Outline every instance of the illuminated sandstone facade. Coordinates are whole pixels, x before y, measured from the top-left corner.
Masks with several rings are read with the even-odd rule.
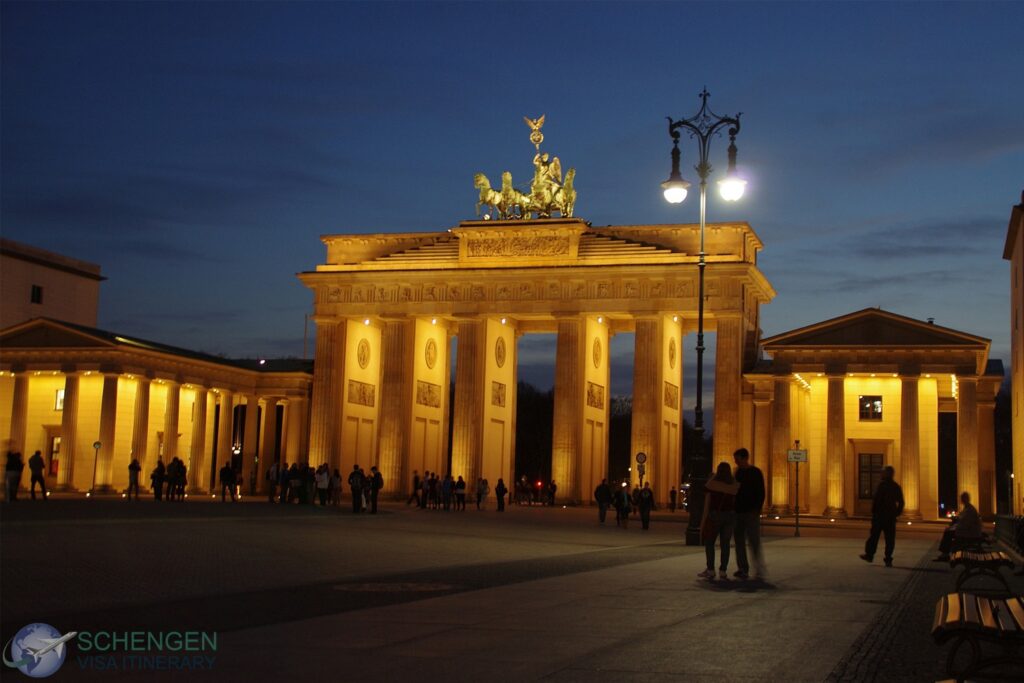
[[[794,467],[785,458],[797,439],[810,458],[800,472],[800,512],[829,517],[870,516],[871,499],[882,466],[892,465],[906,497],[905,518],[932,519],[939,517],[939,413],[955,414],[957,491],[969,491],[983,516],[995,514],[995,464],[994,419],[995,396],[1003,377],[1001,362],[988,360],[990,340],[876,309],[868,309],[764,339],[763,348],[772,360],[759,362],[745,377],[754,409],[746,434],[755,463],[767,472],[769,503],[776,514],[790,514],[795,503]]]
[[[452,428],[451,473],[468,481],[514,479],[517,338],[526,333],[557,333],[552,474],[563,502],[588,501],[595,485],[607,475],[609,392],[608,340],[615,333],[636,333],[631,451],[648,453],[647,476],[660,500],[666,500],[669,486],[680,481],[681,453],[683,335],[696,328],[698,228],[692,225],[591,227],[578,218],[536,221],[469,221],[444,232],[325,236],[326,263],[298,276],[314,293],[317,338],[310,438],[310,463],[326,461],[344,471],[378,464],[390,492],[408,491],[413,470],[447,472],[449,420]],[[717,332],[714,459],[719,462],[742,444],[742,370],[756,360],[760,306],[776,294],[756,266],[761,241],[747,224],[711,224],[707,229],[706,329]],[[453,410],[449,415],[450,344],[457,339]]]
[[[145,487],[159,456],[166,463],[179,456],[187,465],[189,491],[204,492],[213,489],[215,473],[232,457],[242,476],[243,491],[263,489],[265,468],[275,457],[290,463],[306,459],[311,376],[303,361],[236,361],[200,354],[55,320],[37,319],[5,329],[0,337],[0,443],[23,454],[24,462],[37,449],[45,457],[48,489],[77,491],[102,490],[123,491],[127,486],[130,459],[138,458],[143,469],[141,484]],[[27,471],[21,480],[24,487],[30,482]]]

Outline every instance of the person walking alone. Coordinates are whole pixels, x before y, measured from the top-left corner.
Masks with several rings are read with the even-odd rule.
[[[599,523],[603,525],[606,519],[607,510],[612,501],[612,493],[606,479],[602,479],[600,484],[595,489],[594,494],[594,498],[598,505],[599,519]]]
[[[747,551],[748,542],[754,563],[755,578],[764,579],[766,571],[760,537],[760,517],[765,498],[765,481],[760,469],[750,464],[749,450],[741,447],[734,452],[733,457],[736,465],[735,478],[740,487],[736,497],[735,506],[736,510],[735,533],[736,557],[738,568],[733,576],[744,580],[750,577],[750,567]]]
[[[654,507],[654,497],[653,492],[650,488],[649,482],[644,482],[643,488],[640,491],[638,496],[639,500],[638,506],[643,530],[649,530],[650,518],[651,511]]]
[[[507,488],[502,479],[499,477],[495,490],[497,501],[497,511],[500,512],[505,510],[505,496],[507,493]]]
[[[31,480],[30,489],[31,499],[35,500],[35,488],[37,483],[40,484],[42,499],[47,500],[47,493],[43,471],[46,466],[39,450],[38,450],[29,458],[28,465],[30,470]]]
[[[718,465],[714,477],[705,484],[705,503],[701,527],[701,537],[705,547],[707,569],[697,575],[702,578],[713,579],[715,575],[714,566],[716,540],[720,540],[721,552],[721,560],[719,566],[719,579],[728,579],[727,571],[730,552],[730,543],[735,522],[735,498],[739,488],[734,478],[729,463],[723,462]]]
[[[141,470],[141,466],[138,459],[133,459],[128,467],[129,473],[129,482],[127,494],[127,500],[131,501],[133,489],[135,494],[135,500],[139,501],[139,479]]]
[[[872,507],[872,522],[870,534],[865,544],[865,552],[858,557],[867,562],[872,562],[877,549],[879,537],[883,533],[885,538],[884,561],[886,567],[892,567],[895,542],[896,520],[903,511],[905,503],[901,487],[894,480],[895,469],[891,466],[886,466],[882,472],[882,478],[875,492]]]
[[[222,502],[226,502],[226,493],[229,492],[232,502],[236,502],[236,477],[234,469],[230,464],[226,462],[219,472],[219,477],[222,490]]]
[[[406,502],[407,506],[415,501],[417,507],[420,507],[420,494],[421,482],[418,470],[413,470],[412,491]]]

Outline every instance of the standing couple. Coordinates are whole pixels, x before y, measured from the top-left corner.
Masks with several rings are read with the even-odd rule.
[[[716,541],[721,540],[721,561],[718,574],[720,579],[727,579],[731,537],[735,534],[737,570],[732,576],[746,581],[750,576],[750,565],[747,554],[747,542],[753,555],[755,579],[765,580],[766,572],[760,537],[760,517],[765,498],[765,483],[761,470],[750,464],[750,456],[747,448],[740,448],[732,454],[736,465],[735,474],[728,463],[723,462],[718,465],[715,475],[705,485],[705,502],[701,527],[701,540],[705,547],[707,568],[697,576],[713,579],[715,575],[714,562]]]

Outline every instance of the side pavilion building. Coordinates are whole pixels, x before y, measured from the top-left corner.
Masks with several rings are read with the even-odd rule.
[[[123,491],[127,488],[129,463],[136,457],[143,468],[141,486],[149,486],[148,475],[161,457],[166,465],[175,456],[187,463],[188,490],[201,493],[214,488],[217,469],[232,460],[245,492],[263,489],[265,472],[271,461],[301,462],[306,460],[309,396],[312,380],[309,361],[235,360],[204,354],[63,321],[38,317],[0,331],[0,441],[7,450],[21,451],[24,463],[36,449],[43,455],[48,489],[75,491]],[[28,487],[29,478],[26,472],[21,485]]]
[[[995,397],[1004,376],[1001,362],[987,359],[991,340],[877,309],[867,309],[764,339],[761,346],[771,360],[763,360],[744,375],[752,393],[754,410],[751,431],[752,452],[757,463],[767,474],[770,505],[775,514],[789,514],[795,505],[796,484],[793,465],[787,461],[787,451],[797,446],[808,451],[808,462],[800,470],[800,512],[829,517],[870,516],[872,497],[885,465],[893,466],[906,498],[905,518],[939,518],[940,414],[955,416],[955,458],[957,491],[969,491],[983,517],[995,515],[995,454],[994,421]]]

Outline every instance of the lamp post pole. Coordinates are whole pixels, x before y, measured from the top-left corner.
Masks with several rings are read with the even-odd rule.
[[[666,200],[672,203],[680,203],[685,199],[689,185],[682,177],[679,170],[680,160],[679,140],[681,130],[687,131],[690,137],[697,140],[699,153],[698,162],[694,167],[700,179],[698,277],[698,311],[696,395],[694,425],[697,441],[689,467],[684,466],[691,483],[688,500],[690,517],[686,533],[686,545],[700,545],[699,523],[703,506],[703,481],[710,474],[709,461],[704,451],[703,379],[705,281],[706,257],[705,240],[707,180],[713,170],[708,158],[711,139],[721,134],[722,129],[728,128],[730,143],[728,154],[729,165],[725,179],[719,181],[722,197],[728,201],[735,201],[742,196],[745,184],[736,174],[736,150],[735,139],[740,129],[740,113],[733,117],[715,115],[707,106],[709,94],[705,88],[700,95],[703,104],[697,114],[687,119],[674,120],[669,116],[669,133],[673,141],[671,176],[662,185]]]

